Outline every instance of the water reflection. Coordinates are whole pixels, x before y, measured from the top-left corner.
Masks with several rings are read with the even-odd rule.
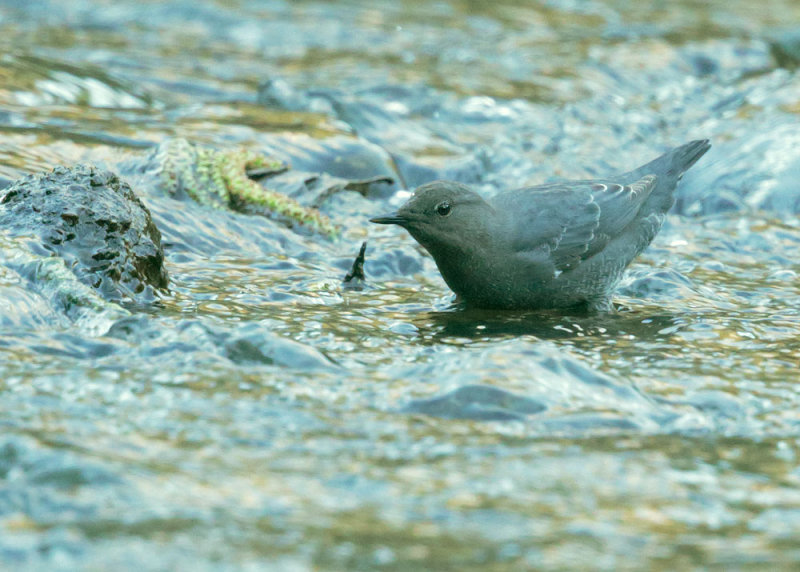
[[[632,312],[627,308],[621,307],[616,312],[591,315],[567,315],[553,311],[504,311],[456,308],[447,311],[431,312],[416,316],[413,322],[432,344],[446,342],[449,338],[476,341],[486,341],[512,337],[529,336],[544,340],[616,339],[630,335],[642,342],[655,341],[674,333],[684,322],[682,317],[674,315],[648,315],[643,312]]]

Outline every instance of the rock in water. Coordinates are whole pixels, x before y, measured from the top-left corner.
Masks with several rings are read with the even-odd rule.
[[[526,416],[542,412],[546,409],[545,405],[533,399],[490,386],[482,385],[466,385],[444,395],[431,398],[412,401],[403,408],[402,412],[422,414],[449,419],[470,419],[484,421],[519,421],[524,420]]]
[[[17,181],[3,193],[0,199],[0,227],[12,237],[34,237],[32,248],[43,254],[59,256],[80,281],[98,290],[106,299],[114,301],[129,300],[144,302],[152,298],[155,291],[167,289],[168,284],[160,233],[152,221],[149,211],[126,183],[112,173],[87,165],[78,165],[73,167],[58,167],[48,173],[29,175]]]

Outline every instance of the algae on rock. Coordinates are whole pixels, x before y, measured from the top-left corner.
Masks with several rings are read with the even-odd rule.
[[[256,174],[261,177],[279,173],[289,168],[286,164],[248,149],[240,149],[221,151],[201,147],[181,138],[171,138],[161,143],[152,154],[149,164],[154,167],[165,190],[173,197],[181,197],[184,193],[200,204],[246,212],[254,207],[263,209],[291,224],[298,224],[332,238],[338,236],[338,230],[328,217],[315,208],[303,206],[294,199],[283,194],[264,188],[250,177]]]

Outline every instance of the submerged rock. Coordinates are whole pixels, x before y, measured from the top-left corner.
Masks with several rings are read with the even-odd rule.
[[[65,268],[72,272],[82,283],[95,289],[107,300],[119,301],[124,299],[146,301],[157,291],[166,289],[168,284],[160,233],[152,221],[150,213],[128,185],[112,173],[86,164],[68,168],[59,166],[49,173],[30,175],[17,181],[3,193],[0,199],[0,227],[6,231],[9,238],[29,239],[28,245],[34,254],[46,257],[58,256],[63,259]]]
[[[341,367],[315,347],[288,338],[271,331],[272,323],[268,320],[245,323],[231,327],[220,324],[213,324],[191,319],[176,321],[166,318],[154,318],[142,315],[133,315],[116,321],[107,332],[108,338],[126,341],[126,346],[120,351],[130,351],[139,359],[149,360],[155,356],[164,363],[169,363],[175,368],[185,367],[188,371],[196,372],[198,367],[211,369],[224,363],[256,367],[260,366],[295,369],[310,372],[339,371]]]
[[[322,353],[311,346],[280,336],[267,330],[264,325],[255,323],[242,326],[231,332],[215,331],[210,334],[222,345],[224,356],[236,364],[263,365],[272,365],[310,371],[337,370],[338,366]]]
[[[522,420],[527,416],[545,411],[546,406],[538,401],[497,388],[484,385],[466,385],[444,395],[431,398],[412,401],[401,410],[407,413],[417,413],[450,419],[469,419],[485,421],[501,421]]]
[[[405,367],[393,367],[391,374],[394,379],[426,380],[426,383],[448,388],[448,392],[404,403],[398,411],[405,413],[417,413],[445,419],[467,419],[481,421],[524,421],[534,433],[548,435],[558,432],[564,434],[602,434],[612,431],[663,432],[677,426],[682,428],[707,426],[708,420],[701,412],[671,408],[657,402],[629,381],[616,379],[586,364],[583,359],[548,342],[540,341],[531,344],[531,336],[519,336],[514,339],[492,345],[486,348],[461,348],[456,352],[439,352],[434,360],[418,363]],[[517,371],[524,371],[524,379],[514,376]],[[453,383],[460,385],[456,390],[449,390]],[[487,330],[479,330],[482,338]]]
[[[269,135],[265,138],[270,154],[291,164],[294,172],[299,172],[305,180],[321,178],[331,179],[322,186],[334,185],[342,187],[360,185],[362,189],[346,189],[357,190],[364,196],[388,197],[398,189],[399,174],[392,158],[386,151],[377,145],[361,138],[342,135],[320,138],[313,137],[302,133],[282,133]],[[304,196],[314,196],[310,202],[316,205],[321,204],[316,191],[305,187],[296,199],[302,203]],[[281,185],[282,177],[276,177],[275,184]],[[318,177],[323,174],[330,177]],[[321,185],[305,185],[317,187]]]

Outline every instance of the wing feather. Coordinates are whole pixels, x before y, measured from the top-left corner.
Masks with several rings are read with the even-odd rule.
[[[584,260],[601,252],[609,242],[620,236],[636,216],[655,186],[656,176],[648,175],[629,185],[623,185],[610,180],[582,181],[549,184],[500,193],[491,202],[496,210],[508,213],[509,229],[513,251],[531,261],[551,266],[554,274],[566,272],[574,268]]]

